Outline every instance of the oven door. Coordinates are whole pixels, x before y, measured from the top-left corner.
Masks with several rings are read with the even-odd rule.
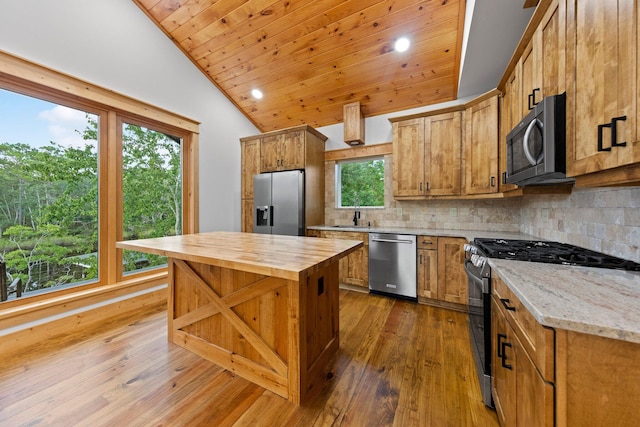
[[[493,407],[493,403],[491,393],[491,360],[490,353],[491,349],[490,290],[490,269],[487,263],[479,268],[473,264],[470,259],[466,259],[464,265],[468,280],[469,325],[469,329],[473,353],[484,403],[486,406]]]

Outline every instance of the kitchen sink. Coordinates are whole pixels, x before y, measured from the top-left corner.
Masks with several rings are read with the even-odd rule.
[[[363,229],[367,229],[371,227],[367,225],[353,226],[355,225],[334,225],[328,227],[335,228],[352,228]]]

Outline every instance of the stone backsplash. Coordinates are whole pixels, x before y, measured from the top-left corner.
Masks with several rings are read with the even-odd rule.
[[[517,198],[502,199],[397,201],[392,198],[391,165],[392,157],[388,154],[385,158],[385,208],[361,208],[361,223],[379,227],[398,227],[444,229],[461,229],[520,232],[546,239],[575,245],[640,262],[640,187],[603,188],[591,189],[574,189],[571,195],[530,195]],[[353,208],[336,208],[335,195],[335,162],[329,160],[325,165],[325,224],[352,224]]]
[[[535,196],[522,197],[520,215],[522,222],[520,231],[547,239],[572,244],[608,254],[640,262],[640,187],[617,187],[613,188],[581,189],[574,188],[571,195]]]
[[[392,196],[392,157],[388,154],[385,158],[385,208],[361,208],[361,224],[369,224],[378,227],[401,227],[418,228],[484,230],[518,232],[520,228],[520,201],[500,199],[488,200],[435,200],[401,201],[394,200]],[[354,212],[352,208],[336,208],[335,191],[335,162],[328,160],[325,164],[325,223],[329,224],[344,225],[352,224]]]

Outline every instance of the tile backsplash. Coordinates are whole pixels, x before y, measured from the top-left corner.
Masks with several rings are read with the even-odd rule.
[[[395,201],[392,196],[391,169],[391,156],[385,156],[385,208],[361,208],[361,223],[379,227],[405,227],[414,228],[479,230],[521,232],[542,238],[575,245],[640,262],[640,187],[625,187],[586,189],[574,189],[570,195],[533,195],[504,199],[446,200]],[[325,165],[325,224],[352,224],[353,208],[336,208],[335,195],[335,162],[329,160]]]
[[[546,239],[568,243],[639,262],[640,262],[640,187],[616,187],[612,188],[580,189],[574,188],[571,195],[527,196],[521,199],[521,231]]]

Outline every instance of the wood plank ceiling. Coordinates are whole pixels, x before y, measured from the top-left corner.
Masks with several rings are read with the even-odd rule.
[[[457,99],[457,92],[465,7],[465,0],[133,0],[176,44],[219,89],[263,132],[305,124],[317,127],[343,122],[343,104],[360,100],[364,116],[373,116]],[[410,38],[411,46],[407,52],[401,53],[394,50],[394,43],[401,35]],[[250,95],[253,88],[259,88],[265,95],[260,101]]]

